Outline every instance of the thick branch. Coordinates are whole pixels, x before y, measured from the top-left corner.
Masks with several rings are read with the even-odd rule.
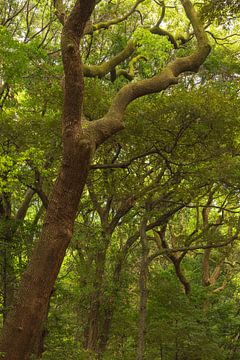
[[[214,286],[219,278],[221,273],[222,267],[224,263],[225,256],[223,256],[219,263],[218,262],[215,268],[210,277],[210,285],[213,286]]]
[[[186,0],[181,0],[185,10],[191,22],[194,29],[198,44],[196,51],[190,55],[182,58],[178,58],[167,65],[160,75],[155,76],[150,79],[143,80],[133,84],[129,84],[121,89],[115,99],[112,106],[109,111],[110,114],[123,114],[124,111],[128,104],[137,98],[145,95],[155,93],[164,90],[171,85],[178,83],[177,77],[182,73],[188,71],[192,71],[197,72],[200,66],[204,61],[210,52],[210,48],[207,37],[199,19],[190,1]]]
[[[190,292],[190,284],[186,277],[185,276],[182,269],[181,268],[181,261],[177,260],[175,260],[174,265],[175,271],[178,278],[182,285],[183,285],[185,294],[188,295]]]
[[[159,27],[160,26],[155,26],[150,29],[150,31],[153,35],[154,34],[162,36],[166,36],[168,38],[169,42],[171,42],[175,49],[179,48],[178,47],[177,41],[175,39],[173,35],[166,30]]]
[[[101,219],[102,223],[104,223],[104,210],[101,205],[94,190],[94,188],[92,184],[90,177],[87,182],[87,186],[90,197],[91,200],[93,204]]]
[[[65,9],[63,3],[63,1],[61,0],[53,0],[53,3],[56,10],[56,15],[61,24],[64,25],[66,17]]]
[[[49,202],[48,196],[47,195],[43,189],[43,180],[39,170],[37,169],[35,169],[35,187],[33,189],[38,195],[42,202],[42,203],[46,210],[47,209]]]
[[[123,200],[122,201],[115,215],[109,225],[108,229],[109,233],[112,233],[118,224],[122,217],[128,213],[133,207],[136,200],[136,197],[132,195],[132,196],[129,197]]]
[[[135,45],[133,41],[130,41],[124,49],[118,54],[108,61],[100,65],[83,65],[83,70],[84,76],[89,77],[97,77],[101,78],[115,69],[115,67],[131,56],[135,50]]]
[[[33,196],[35,193],[35,191],[29,188],[26,192],[25,195],[25,197],[22,203],[15,216],[15,219],[18,220],[23,220],[25,217],[31,201]]]
[[[140,81],[126,85],[118,92],[107,114],[103,118],[91,123],[91,129],[94,134],[97,147],[109,137],[124,128],[122,123],[124,112],[127,106],[134,100],[142,96],[149,94],[161,92],[170,86],[178,83],[178,76],[183,73],[188,71],[197,72],[201,64],[204,62],[210,51],[210,46],[208,42],[207,36],[199,18],[190,0],[181,0],[187,16],[192,24],[197,41],[197,49],[190,55],[182,58],[178,58],[168,64],[159,75]]]

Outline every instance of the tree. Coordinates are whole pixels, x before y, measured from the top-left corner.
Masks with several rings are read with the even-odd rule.
[[[63,150],[62,161],[58,177],[51,194],[41,236],[35,248],[29,265],[23,276],[13,309],[9,314],[6,320],[1,341],[1,350],[5,359],[28,359],[46,313],[50,295],[70,240],[72,236],[74,220],[78,209],[79,202],[86,180],[91,160],[97,148],[107,139],[124,128],[123,118],[126,107],[135,99],[145,95],[163,91],[172,85],[177,84],[179,75],[185,72],[197,71],[210,52],[210,46],[202,24],[193,6],[189,0],[180,0],[193,29],[197,40],[197,48],[189,55],[177,58],[166,65],[159,75],[123,86],[116,95],[108,111],[102,118],[92,122],[86,123],[81,116],[82,111],[84,82],[83,77],[86,70],[82,64],[79,49],[80,41],[87,30],[86,26],[95,6],[95,1],[77,0],[69,15],[65,16],[60,2],[56,1],[58,16],[63,25],[61,40],[61,46],[64,71],[64,100],[62,122],[62,134]],[[111,62],[107,67],[106,72],[111,70]]]

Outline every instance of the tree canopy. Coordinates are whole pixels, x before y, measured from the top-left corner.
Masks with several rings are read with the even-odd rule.
[[[0,264],[0,312],[2,333],[0,341],[0,357],[7,360],[50,359],[129,360],[240,360],[239,278],[240,188],[240,103],[239,92],[240,62],[239,2],[234,0],[218,1],[162,0],[75,0],[70,2],[59,0],[11,0],[0,2]]]

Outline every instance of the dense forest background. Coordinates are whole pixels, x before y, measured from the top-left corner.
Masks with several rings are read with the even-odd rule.
[[[240,40],[239,2],[234,0],[200,0],[194,4],[212,51],[194,72],[187,69],[178,74],[178,80],[162,89],[135,96],[136,100],[128,106],[124,116],[125,129],[109,136],[92,157],[86,182],[76,216],[73,235],[48,303],[43,322],[31,348],[31,359],[52,360],[117,359],[132,360],[240,360],[240,248],[239,244],[240,218]],[[64,157],[62,153],[63,142],[61,125],[65,82],[60,41],[62,28],[73,7],[71,2],[43,0],[0,0],[0,267],[0,318],[3,327],[10,309],[14,306],[13,298],[43,227],[44,217],[51,200],[51,193]],[[101,0],[96,2],[91,18],[86,21],[80,45],[84,78],[84,96],[81,108],[83,129],[104,117],[119,92],[130,84],[137,84],[160,73],[177,58],[187,58],[196,48],[196,27],[185,13],[182,5],[190,1],[165,0]],[[24,359],[16,355],[5,359]]]

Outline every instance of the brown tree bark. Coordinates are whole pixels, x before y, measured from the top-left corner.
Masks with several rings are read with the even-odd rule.
[[[85,25],[94,7],[94,1],[78,0],[75,5],[68,19],[63,28],[62,37],[62,53],[65,76],[65,91],[63,117],[63,160],[59,175],[53,190],[48,207],[40,240],[36,246],[27,270],[23,276],[13,309],[7,317],[3,331],[0,349],[4,354],[3,358],[10,360],[23,360],[28,359],[40,330],[45,316],[49,298],[73,231],[73,225],[79,202],[86,180],[90,160],[93,150],[90,140],[83,133],[81,126],[81,112],[83,92],[83,76],[79,50],[79,44]]]
[[[91,299],[89,314],[88,319],[87,331],[85,333],[85,348],[94,352],[99,353],[99,338],[101,331],[101,321],[102,317],[100,313],[102,305],[102,296],[103,286],[105,267],[105,262],[106,256],[107,246],[106,246],[98,252],[96,259],[96,270],[94,284],[94,290]]]
[[[44,316],[47,303],[65,254],[66,249],[71,238],[74,220],[78,205],[78,202],[86,179],[87,171],[81,172],[78,171],[78,165],[80,160],[87,167],[90,158],[89,149],[83,146],[79,153],[80,155],[75,164],[76,171],[73,166],[69,166],[67,173],[64,167],[62,169],[54,189],[47,213],[41,238],[34,252],[28,268],[23,277],[20,288],[13,311],[9,315],[6,321],[3,334],[1,350],[6,352],[5,359],[18,360],[27,359],[34,344],[35,338],[40,329]]]
[[[147,237],[146,232],[146,221],[147,220],[143,219],[140,229],[140,237],[142,248],[140,268],[139,283],[140,296],[139,307],[139,315],[138,336],[138,340],[137,353],[136,360],[145,360],[145,340],[147,328],[147,323],[146,325],[147,317],[147,312],[148,290],[147,286],[148,278],[148,259],[149,249]]]

